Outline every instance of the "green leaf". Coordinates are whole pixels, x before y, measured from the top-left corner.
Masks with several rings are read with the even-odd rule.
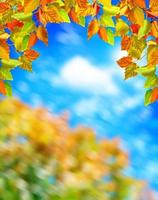
[[[10,68],[8,69],[16,68],[14,67],[18,66],[22,64],[19,60],[13,59],[6,60],[2,59],[1,62],[3,67],[7,69]]]
[[[69,23],[70,23],[70,19],[67,13],[64,9],[61,9],[60,11],[60,15],[63,19],[64,22]]]
[[[13,79],[12,75],[10,71],[11,70],[5,69],[1,67],[0,70],[0,79],[5,80],[13,80]]]
[[[35,25],[33,21],[31,20],[27,22],[25,22],[25,23],[23,27],[22,26],[21,34],[24,35],[30,34],[35,28]]]
[[[146,106],[152,103],[151,100],[152,90],[147,90],[145,96],[145,103],[144,101],[145,106]]]
[[[150,76],[154,74],[156,70],[156,66],[151,66],[153,67],[149,66],[151,67],[147,66],[143,66],[145,67],[141,67],[136,70],[138,73],[144,76]]]
[[[12,96],[12,88],[10,83],[9,82],[5,82],[6,95],[10,97]]]
[[[123,20],[119,19],[118,21],[117,19],[116,28],[116,34],[119,36],[125,35],[129,30],[129,27]]]
[[[14,19],[25,21],[28,20],[28,22],[31,18],[32,19],[33,12],[32,14],[32,12],[27,14],[26,14],[22,12],[23,13],[17,13],[12,15],[11,17]]]
[[[120,12],[120,7],[116,6],[105,6],[104,4],[103,10],[104,10],[106,14],[114,16],[115,15],[119,14]]]
[[[147,33],[148,35],[148,31],[149,33],[151,26],[151,22],[150,24],[149,20],[144,20],[143,26],[140,27],[138,34],[138,39],[142,39],[140,38],[144,37]]]
[[[85,27],[85,17],[80,16],[79,19],[79,24],[84,27]]]
[[[107,33],[108,41],[107,42],[112,45],[114,45],[115,39],[113,31],[111,29],[107,29]]]
[[[100,22],[102,26],[111,27],[115,27],[114,21],[113,21],[112,17],[106,14],[103,14],[100,19]]]
[[[147,88],[152,88],[157,86],[158,84],[158,79],[156,75],[155,74],[153,75],[148,77],[145,83],[144,87]]]

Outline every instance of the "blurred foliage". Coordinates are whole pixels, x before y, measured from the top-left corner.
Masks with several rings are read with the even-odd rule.
[[[25,70],[32,71],[32,62],[38,58],[39,53],[32,49],[39,40],[48,45],[49,39],[48,37],[47,24],[52,23],[75,23],[87,28],[87,35],[88,39],[92,38],[94,35],[98,35],[100,39],[109,44],[114,45],[116,36],[121,38],[121,50],[126,51],[127,55],[117,61],[120,67],[124,69],[125,75],[125,79],[127,79],[140,75],[145,78],[145,82],[144,86],[147,90],[145,96],[145,106],[158,100],[158,77],[157,73],[158,61],[158,0],[119,0],[115,1],[109,0],[0,0],[0,82],[0,93],[4,95],[11,96],[12,90],[10,83],[13,79],[12,72],[17,66]],[[146,62],[142,62],[144,59]]]
[[[138,196],[142,190],[144,183],[124,175],[129,163],[128,154],[121,149],[120,139],[114,139],[110,140],[106,139],[99,140],[91,129],[82,127],[78,127],[74,129],[70,128],[68,124],[66,113],[59,117],[51,115],[48,111],[43,108],[39,108],[33,109],[17,100],[13,99],[7,99],[0,102],[0,200],[127,200],[138,200]]]

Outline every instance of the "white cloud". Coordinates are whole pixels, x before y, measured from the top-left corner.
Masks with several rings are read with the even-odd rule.
[[[81,44],[81,38],[77,32],[75,30],[72,25],[65,25],[67,26],[62,25],[63,30],[64,31],[58,34],[56,39],[61,43],[66,44],[72,44],[76,45]]]
[[[53,84],[61,85],[61,86],[65,85],[72,89],[79,90],[94,94],[98,94],[107,95],[105,94],[112,95],[118,95],[119,93],[119,89],[118,85],[114,79],[116,76],[120,76],[119,69],[118,70],[118,71],[114,70],[113,67],[107,68],[101,68],[92,64],[87,60],[79,56],[73,58],[66,63],[61,69],[60,73],[57,77],[53,78],[52,84],[55,85]]]

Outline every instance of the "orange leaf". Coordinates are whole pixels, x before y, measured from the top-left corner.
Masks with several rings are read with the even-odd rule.
[[[156,38],[158,37],[158,22],[154,21],[152,23],[151,31],[153,36]]]
[[[72,21],[76,23],[79,23],[79,20],[77,16],[77,13],[76,13],[74,8],[70,8],[72,9],[70,10],[69,15]]]
[[[151,14],[156,15],[157,18],[158,12],[158,1],[156,0],[150,0],[150,8]]]
[[[76,0],[77,3],[80,8],[86,8],[87,6],[87,0]]]
[[[98,20],[96,19],[95,19],[91,21],[88,27],[88,39],[89,39],[98,32],[99,28]]]
[[[141,8],[145,8],[146,6],[145,0],[133,0],[133,3],[137,6]]]
[[[131,38],[129,36],[125,36],[122,38],[121,45],[121,50],[128,50],[130,47],[131,42]]]
[[[38,58],[39,57],[39,53],[35,52],[37,51],[31,50],[26,50],[24,53],[25,57],[29,60],[32,61]]]
[[[9,8],[9,4],[5,2],[0,2],[0,12],[1,14],[6,12]]]
[[[154,101],[158,100],[158,88],[154,88],[152,92],[151,98],[151,102],[156,102]]]
[[[42,41],[47,45],[48,45],[48,34],[46,28],[42,26],[39,26],[37,29],[37,35],[38,39]]]
[[[128,12],[128,16],[130,21],[134,24],[138,24],[138,25],[142,26],[144,22],[144,13],[143,9],[139,8],[140,7],[136,7],[134,8]]]
[[[0,93],[4,95],[6,95],[6,90],[5,86],[4,81],[0,80]]]
[[[107,33],[105,28],[101,27],[100,26],[98,33],[99,37],[106,42],[108,41]]]
[[[125,68],[129,66],[131,63],[132,65],[132,58],[129,56],[125,57],[124,57],[118,60],[117,62],[120,67]]]
[[[38,39],[36,33],[34,32],[32,33],[31,33],[28,43],[28,49],[31,49],[36,43]]]
[[[44,6],[49,3],[53,3],[55,1],[53,0],[41,0],[40,3],[43,7]]]

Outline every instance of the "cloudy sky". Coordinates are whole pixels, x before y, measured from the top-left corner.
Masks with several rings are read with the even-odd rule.
[[[40,57],[33,65],[33,73],[29,73],[17,68],[14,73],[13,94],[32,106],[45,106],[50,111],[58,114],[68,110],[70,114],[70,123],[72,127],[81,124],[93,127],[99,137],[122,137],[122,147],[129,151],[130,156],[132,160],[132,166],[127,170],[127,174],[148,180],[153,187],[158,187],[158,136],[158,117],[157,113],[158,105],[156,102],[153,106],[144,107],[144,96],[143,81],[141,77],[136,78],[126,81],[123,80],[123,71],[117,65],[115,61],[126,53],[120,51],[119,45],[120,41],[116,39],[114,47],[104,43],[96,36],[89,41],[87,40],[86,31],[85,29],[74,24],[68,25],[48,25],[49,37],[49,46],[47,47],[39,41],[35,48],[41,53]]]

